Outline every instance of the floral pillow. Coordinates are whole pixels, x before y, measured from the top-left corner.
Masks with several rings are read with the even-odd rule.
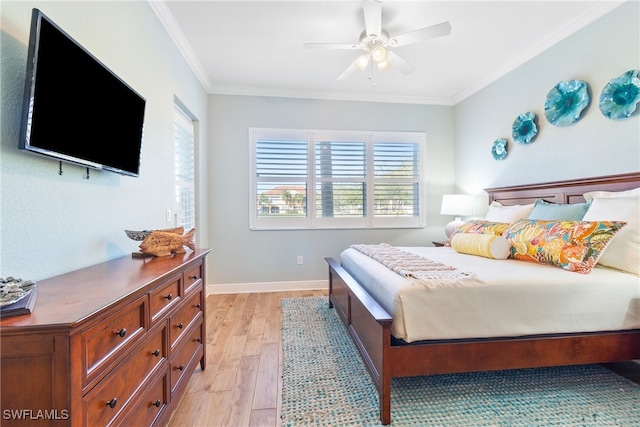
[[[469,220],[462,225],[451,235],[449,241],[444,245],[450,246],[451,241],[456,234],[484,234],[501,236],[509,228],[510,224],[508,223],[494,222],[483,220]]]
[[[512,224],[504,235],[511,245],[511,257],[518,260],[553,265],[567,270],[585,274],[589,273],[596,264],[600,256],[614,235],[628,223],[621,221],[567,221],[533,220],[523,219]]]

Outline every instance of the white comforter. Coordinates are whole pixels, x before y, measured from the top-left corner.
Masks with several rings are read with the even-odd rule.
[[[341,265],[393,316],[392,335],[408,342],[423,340],[533,335],[538,334],[603,331],[640,328],[640,277],[601,267],[594,268],[590,274],[579,274],[554,267],[513,260],[496,260],[470,255],[460,254],[450,247],[407,247],[402,249],[476,274],[482,284],[461,282],[435,289],[412,285],[408,280],[354,249],[347,249],[341,255]]]

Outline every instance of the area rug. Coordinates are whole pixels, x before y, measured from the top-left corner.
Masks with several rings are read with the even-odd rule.
[[[391,393],[391,426],[640,426],[640,385],[624,378],[599,365],[584,365],[572,367],[546,368],[459,374],[453,374],[393,379]],[[377,392],[354,345],[333,309],[329,309],[327,298],[312,297],[282,299],[283,381],[281,418],[283,426],[380,426]]]

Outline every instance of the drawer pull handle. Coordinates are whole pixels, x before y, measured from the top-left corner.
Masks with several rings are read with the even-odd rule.
[[[190,276],[191,279],[196,280],[199,278],[197,275],[192,275],[194,276]]]
[[[176,324],[177,328],[182,329],[184,327],[183,323],[179,323],[177,326]]]
[[[153,356],[158,357],[160,355],[160,351],[161,350],[157,349],[152,353]]]
[[[185,370],[184,369],[184,366],[182,365],[180,365],[176,368],[181,371]]]
[[[194,306],[195,308],[200,309],[201,308],[201,304],[199,303]]]
[[[171,293],[169,294],[163,298],[166,298],[164,299],[170,300],[174,297],[173,296]]]
[[[156,400],[153,404],[153,406],[160,407],[162,402],[160,401],[162,400]]]
[[[199,343],[203,342],[202,341],[202,338],[200,337],[199,337],[194,340]]]
[[[114,397],[109,401],[106,404],[106,406],[109,406],[111,408],[115,408],[115,407],[117,403],[117,398]]]
[[[121,337],[125,337],[127,330],[126,332],[126,328],[122,328],[121,330],[115,332],[115,335],[117,335]]]

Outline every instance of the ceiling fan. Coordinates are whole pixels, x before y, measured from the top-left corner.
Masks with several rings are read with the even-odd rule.
[[[378,0],[363,0],[363,5],[365,28],[361,33],[358,42],[349,44],[329,43],[304,43],[304,49],[344,49],[361,50],[365,52],[359,56],[336,78],[340,80],[345,79],[355,70],[363,71],[368,70],[370,74],[368,78],[373,78],[375,87],[375,71],[383,72],[395,65],[403,75],[410,75],[416,68],[390,49],[451,34],[451,26],[448,21],[398,35],[392,36],[381,26],[382,16],[382,3]]]

